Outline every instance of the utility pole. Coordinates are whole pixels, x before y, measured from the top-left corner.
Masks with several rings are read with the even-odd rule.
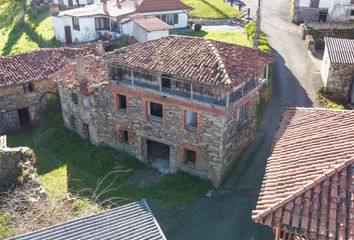
[[[254,41],[253,48],[257,49],[259,45],[259,41],[261,29],[261,0],[258,0],[258,6],[256,20],[256,27],[254,37]]]

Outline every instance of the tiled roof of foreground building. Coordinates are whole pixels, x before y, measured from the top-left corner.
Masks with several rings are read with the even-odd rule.
[[[141,68],[149,71],[158,72],[175,75],[189,80],[225,88],[229,89],[246,81],[261,71],[263,67],[275,60],[274,55],[250,48],[222,42],[193,37],[179,36],[169,36],[160,39],[141,43],[116,50],[112,53],[108,53],[104,56],[110,64],[123,65]]]
[[[83,56],[83,66],[81,66],[85,68],[85,79],[81,84],[78,79],[77,65],[77,61],[71,63],[67,66],[63,68],[58,71],[53,75],[53,79],[62,84],[66,87],[73,90],[80,90],[83,95],[88,95],[92,93],[95,88],[99,86],[107,80],[107,68],[102,62],[99,58],[91,55]]]
[[[286,239],[333,239],[345,240],[354,239],[354,130],[354,111],[339,111],[335,110],[298,108],[296,109],[286,109],[276,137],[272,155],[269,157],[261,191],[257,204],[252,216],[253,220],[280,230],[285,235]]]
[[[107,239],[112,240],[116,239],[123,240],[133,239],[146,240],[166,240],[166,239],[158,223],[152,213],[146,201],[141,201],[118,207],[105,212],[72,221],[51,227],[24,235],[11,238],[13,240],[78,240],[91,240],[95,239],[103,240]]]
[[[15,85],[19,85],[28,82],[45,79],[77,58],[78,55],[83,54],[91,54],[98,55],[100,52],[97,45],[92,44],[82,48],[63,48],[41,49],[34,51],[13,56],[3,57],[0,58],[0,87],[7,87]]]

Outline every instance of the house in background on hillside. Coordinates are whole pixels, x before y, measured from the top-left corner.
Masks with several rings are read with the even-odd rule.
[[[41,109],[49,98],[58,98],[57,84],[49,77],[54,73],[71,62],[76,60],[79,55],[84,54],[92,54],[97,55],[104,50],[99,50],[96,45],[90,45],[84,48],[63,48],[43,49],[13,56],[4,57],[0,58],[0,133],[4,133],[18,129],[30,127]]]
[[[329,12],[327,20],[329,21],[340,22],[346,22],[353,21],[354,19],[354,0],[330,0],[329,8],[328,12]]]
[[[260,90],[268,77],[268,67],[275,59],[274,55],[245,47],[201,38],[175,36],[169,36],[160,39],[136,44],[105,54],[102,60],[86,57],[56,73],[54,78],[58,81],[65,126],[95,144],[103,144],[127,151],[142,161],[156,167],[162,172],[184,171],[211,180],[215,186],[219,185],[236,159],[253,139],[256,132],[256,111],[260,98]]]
[[[118,39],[122,34],[131,36],[141,42],[160,38],[169,35],[169,30],[177,28],[186,28],[188,25],[188,12],[191,8],[178,0],[112,0],[64,11],[59,11],[58,5],[51,5],[52,18],[55,35],[57,41],[67,44],[88,42],[100,39],[105,40],[111,40]]]
[[[325,40],[325,49],[322,64],[321,73],[324,86],[325,93],[337,101],[345,103],[349,102],[354,105],[354,39],[326,38]]]
[[[291,20],[295,23],[302,23],[306,21],[311,22],[315,22],[326,21],[327,19],[329,5],[329,1],[332,1],[330,0],[294,0],[293,2],[292,0],[291,15]]]

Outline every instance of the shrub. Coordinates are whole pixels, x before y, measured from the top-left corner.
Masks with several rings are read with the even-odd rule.
[[[202,27],[202,25],[200,24],[195,24],[194,26],[194,30],[197,31],[201,31]]]
[[[272,52],[272,51],[269,45],[260,45],[259,44],[258,49],[265,52]]]
[[[265,35],[262,33],[261,35],[260,33],[259,44],[258,49],[265,52],[270,52],[272,51],[270,47],[269,42]],[[244,32],[247,36],[247,38],[253,41],[254,39],[256,28],[256,24],[255,22],[251,22],[246,25]]]

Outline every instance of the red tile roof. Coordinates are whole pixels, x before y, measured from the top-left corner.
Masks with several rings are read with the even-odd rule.
[[[173,28],[173,26],[166,23],[156,17],[152,16],[136,16],[131,18],[134,23],[135,23],[145,30],[149,32],[165,30],[168,30]]]
[[[73,62],[60,70],[53,75],[53,79],[54,79],[60,84],[68,88],[76,91],[80,90],[81,94],[86,95],[86,96],[91,94],[95,88],[106,82],[107,78],[107,68],[105,64],[100,60],[96,57],[92,55],[84,56],[85,75],[85,79],[81,84],[78,80],[77,67],[77,63]]]
[[[354,239],[354,112],[323,109],[299,108],[295,109],[286,109],[276,137],[272,155],[269,157],[258,202],[252,216],[254,221],[279,229],[290,239],[337,239],[341,240]]]
[[[143,0],[137,8],[136,12],[156,12],[161,11],[180,10],[187,10],[192,9],[191,7],[178,0]]]
[[[96,45],[89,45],[88,47],[80,48],[61,48],[43,49],[13,56],[4,57],[0,58],[0,87],[7,87],[33,81],[46,79],[50,77],[50,75],[54,73],[71,62],[76,59],[79,54],[93,54],[98,55],[99,51],[96,47]]]
[[[267,65],[275,60],[274,55],[250,48],[222,42],[200,38],[183,36],[169,36],[160,39],[137,44],[116,50],[114,52],[105,54],[104,57],[110,64],[128,66],[139,68],[149,71],[169,74],[186,79],[215,86],[226,89],[242,84],[257,74]]]

